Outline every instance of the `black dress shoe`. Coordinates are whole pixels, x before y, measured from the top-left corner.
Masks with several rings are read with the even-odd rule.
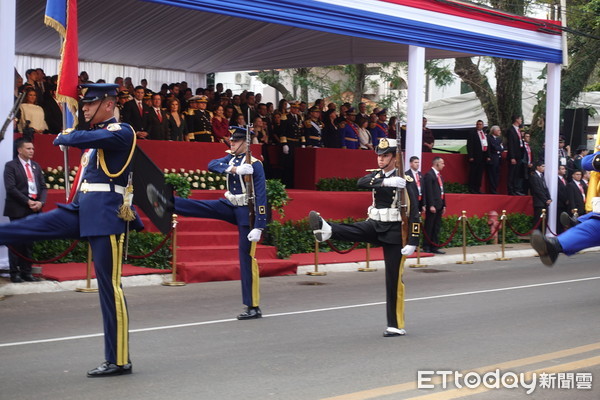
[[[21,277],[23,281],[31,282],[35,282],[40,281],[40,279],[30,274],[21,274]]]
[[[557,238],[553,237],[547,237],[537,230],[532,233],[531,238],[531,245],[533,249],[537,251],[543,264],[549,267],[552,267],[556,260],[560,252],[562,252],[562,247],[560,243]]]
[[[438,249],[435,249],[431,251],[431,253],[436,254],[445,254],[447,253],[443,251]]]
[[[16,283],[21,283],[25,281],[19,276],[11,276],[10,278],[11,282]]]
[[[87,376],[91,378],[98,377],[104,377],[121,375],[130,374],[132,373],[132,364],[130,363],[121,366],[105,361],[99,366],[87,372]]]
[[[570,228],[579,224],[580,223],[576,218],[569,216],[569,214],[563,211],[560,215],[560,223],[566,228]]]
[[[262,318],[262,313],[259,307],[248,307],[246,311],[239,315],[237,317],[238,320],[242,320],[255,319]]]

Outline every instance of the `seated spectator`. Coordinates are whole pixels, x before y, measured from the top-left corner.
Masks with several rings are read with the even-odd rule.
[[[184,116],[180,113],[179,108],[179,100],[175,99],[170,99],[167,104],[167,113],[169,128],[169,139],[173,141],[189,141],[187,127],[186,122]]]
[[[282,120],[282,115],[278,110],[273,112],[272,117],[272,128],[269,132],[269,137],[270,135],[269,142],[272,144],[279,144],[281,135],[285,133],[285,124]]]
[[[397,135],[398,136],[396,128],[397,118],[396,116],[392,116],[389,121],[388,130],[388,137],[393,139],[397,139]]]
[[[277,110],[281,115],[281,120],[283,121],[287,120],[288,110],[288,103],[286,99],[281,99],[278,104],[278,106]]]
[[[253,122],[252,131],[254,132],[253,139],[256,139],[256,143],[268,144],[269,136],[264,122],[262,118],[258,115],[254,117]]]
[[[17,127],[19,132],[23,133],[23,135],[32,138],[34,133],[39,134],[46,133],[48,130],[48,126],[45,120],[44,110],[37,103],[37,94],[34,88],[30,87],[26,89],[23,101],[19,108],[19,114]]]

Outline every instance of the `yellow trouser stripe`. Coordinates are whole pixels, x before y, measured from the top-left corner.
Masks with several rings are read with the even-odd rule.
[[[258,263],[255,257],[257,242],[252,242],[250,251],[251,261],[252,283],[252,303],[253,301],[252,307],[258,307],[260,303],[260,295],[259,276],[260,278],[259,272],[259,268]]]
[[[122,233],[117,244],[116,235],[111,235],[110,238],[113,264],[112,269],[112,281],[115,304],[116,326],[117,345],[116,354],[116,365],[124,365],[128,363],[128,316],[123,291],[121,287],[122,261],[122,256],[124,236]]]
[[[402,279],[404,267],[406,256],[402,255],[401,259],[398,280],[397,288],[396,311],[396,316],[399,329],[403,329],[405,325],[404,316],[404,297],[405,287]]]

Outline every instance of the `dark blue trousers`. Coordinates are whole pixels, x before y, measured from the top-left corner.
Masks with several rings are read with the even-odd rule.
[[[255,307],[259,306],[259,275],[258,270],[253,271],[252,261],[249,253],[251,244],[247,239],[249,231],[249,215],[247,206],[234,206],[222,200],[194,200],[175,197],[175,212],[180,215],[202,218],[207,218],[216,219],[228,222],[237,226],[239,235],[238,245],[243,304],[249,307]]]
[[[557,237],[562,247],[565,254],[570,256],[584,249],[600,245],[600,215],[596,213],[590,212],[578,218],[581,223],[569,229],[562,233]]]
[[[104,327],[105,359],[110,362],[119,365],[124,365],[129,361],[128,346],[128,315],[126,303],[121,284],[122,253],[123,245],[123,235],[107,235],[105,236],[95,236],[86,238],[91,246],[98,285]],[[58,208],[47,213],[35,214],[7,224],[0,225],[0,244],[5,245],[44,240],[61,239],[79,239],[79,212]]]

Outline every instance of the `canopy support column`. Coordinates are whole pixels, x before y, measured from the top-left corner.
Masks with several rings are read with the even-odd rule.
[[[561,72],[561,65],[548,63],[547,84],[546,109],[545,134],[545,179],[551,196],[552,202],[548,208],[548,225],[553,232],[556,232],[557,226],[557,217],[556,213],[557,207],[558,175],[558,166],[559,168],[558,155],[559,132],[560,126],[560,106]]]
[[[411,156],[417,156],[421,159],[422,147],[422,124],[424,96],[425,72],[425,48],[411,45],[409,47],[408,72],[408,93],[406,143],[406,152],[404,160],[405,164],[404,169],[406,170],[410,168],[410,163],[409,161]],[[428,169],[428,165],[424,168]]]

